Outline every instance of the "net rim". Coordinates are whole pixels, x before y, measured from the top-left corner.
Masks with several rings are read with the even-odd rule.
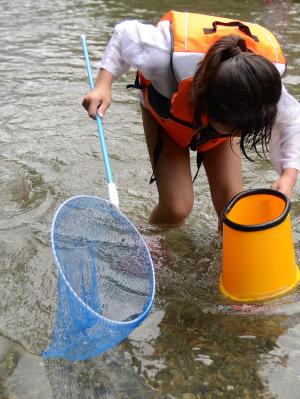
[[[55,261],[56,267],[60,275],[63,279],[69,289],[79,302],[90,312],[98,319],[104,321],[112,326],[119,326],[134,327],[146,318],[153,304],[155,293],[155,287],[156,283],[155,276],[154,267],[151,255],[147,245],[145,241],[137,229],[131,221],[111,202],[105,199],[101,198],[97,196],[87,195],[76,195],[64,201],[57,209],[53,218],[51,230],[51,243],[52,251]],[[106,203],[116,210],[126,221],[133,229],[137,234],[139,238],[143,243],[147,252],[148,258],[150,262],[151,275],[151,285],[152,291],[146,307],[142,313],[136,318],[132,320],[128,321],[116,321],[105,317],[101,315],[96,312],[90,307],[79,297],[70,284],[67,279],[60,265],[56,252],[54,242],[54,228],[56,220],[62,208],[72,201],[81,198],[81,199],[86,198],[99,200]]]

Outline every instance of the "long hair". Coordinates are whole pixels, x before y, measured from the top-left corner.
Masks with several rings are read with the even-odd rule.
[[[210,48],[195,75],[193,81],[194,124],[198,130],[201,126],[201,115],[206,114],[209,120],[217,121],[230,127],[239,134],[242,153],[250,160],[252,159],[246,154],[246,150],[253,150],[261,156],[258,146],[261,145],[264,156],[265,155],[277,114],[277,104],[280,98],[282,85],[280,74],[272,62],[248,49],[245,41],[241,36],[234,34],[223,37]]]

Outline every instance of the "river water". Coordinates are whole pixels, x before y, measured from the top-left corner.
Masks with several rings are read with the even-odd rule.
[[[196,201],[193,212],[183,227],[167,231],[156,230],[147,225],[147,218],[157,198],[156,187],[148,185],[150,166],[142,131],[137,93],[126,91],[125,86],[135,78],[133,70],[114,84],[113,103],[105,118],[105,128],[112,166],[119,192],[122,210],[141,230],[151,249],[156,269],[157,291],[153,310],[143,325],[118,347],[86,362],[70,363],[58,360],[44,362],[40,354],[51,338],[56,305],[56,272],[50,248],[50,230],[54,211],[65,199],[78,194],[93,194],[107,199],[105,178],[94,121],[90,120],[81,106],[82,97],[88,89],[79,36],[86,33],[94,71],[116,23],[127,18],[137,18],[154,24],[167,9],[185,10],[253,21],[272,29],[281,43],[290,65],[284,81],[288,90],[300,100],[300,31],[300,1],[253,1],[213,0],[196,1],[94,0],[17,0],[13,2],[1,0],[0,5],[0,110],[0,298],[0,399],[71,398],[163,398],[167,399],[224,398],[299,398],[300,392],[300,292],[298,288],[283,297],[264,304],[235,306],[220,294],[217,281],[221,258],[221,246],[205,176],[202,170],[195,184]],[[268,187],[276,176],[268,161],[258,159],[256,163],[244,162],[245,188]],[[292,203],[293,231],[297,260],[300,256],[300,219],[299,190],[295,191]]]

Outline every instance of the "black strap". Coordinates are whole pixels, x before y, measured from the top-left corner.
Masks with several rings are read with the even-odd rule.
[[[191,140],[189,147],[190,147],[192,151],[197,151],[198,147],[211,141],[212,141],[212,138],[208,135],[203,135],[198,132],[194,134]]]
[[[257,42],[259,42],[259,40],[257,36],[253,35],[252,34],[249,27],[241,22],[239,21],[224,22],[218,21],[214,21],[212,24],[213,27],[211,28],[203,28],[204,33],[207,34],[211,34],[216,32],[217,30],[217,25],[233,27],[238,27],[240,31],[244,33],[250,37]]]
[[[153,153],[153,172],[150,178],[149,184],[151,184],[156,180],[155,173],[155,168],[160,157],[163,147],[164,144],[161,133],[161,131],[159,128],[157,139]],[[194,183],[197,177],[203,161],[204,155],[204,153],[197,151],[197,159],[196,157],[197,170],[195,175],[192,181],[192,183]]]
[[[138,72],[137,71],[134,84],[129,84],[125,87],[128,89],[132,88],[137,89],[141,89],[141,91],[144,87],[144,86],[140,84]]]
[[[155,168],[160,157],[163,147],[164,144],[161,133],[161,129],[159,126],[158,133],[158,134],[156,142],[153,153],[153,172],[150,178],[149,184],[151,184],[156,180],[155,173]]]
[[[192,183],[194,183],[197,177],[201,166],[203,161],[204,155],[202,152],[197,152],[197,157],[196,161],[197,165],[197,170],[195,175],[192,181]]]

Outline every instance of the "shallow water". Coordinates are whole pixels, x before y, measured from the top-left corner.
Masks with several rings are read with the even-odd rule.
[[[187,10],[239,18],[261,23],[273,30],[281,42],[289,64],[288,73],[284,80],[290,92],[300,99],[300,35],[299,31],[300,3],[296,1],[211,1],[194,2],[129,0],[125,2],[92,0],[81,1],[45,0],[17,1],[11,2],[2,0],[0,4],[0,82],[1,86],[0,149],[0,253],[1,265],[0,294],[0,399],[32,398],[183,398],[298,398],[300,393],[299,369],[300,365],[300,293],[299,288],[285,296],[262,305],[235,306],[219,293],[217,281],[221,247],[216,229],[216,220],[209,198],[207,182],[202,170],[195,185],[196,201],[193,213],[184,227],[164,232],[147,227],[147,219],[157,195],[154,186],[148,186],[150,167],[143,137],[138,104],[135,93],[126,91],[125,85],[134,79],[134,70],[114,84],[114,102],[106,116],[105,128],[113,169],[119,192],[122,210],[141,230],[150,246],[156,267],[157,287],[154,309],[144,324],[117,348],[87,362],[71,364],[63,361],[43,361],[39,354],[47,345],[51,336],[56,303],[56,273],[50,247],[50,229],[54,211],[65,199],[78,194],[91,194],[107,198],[105,179],[94,121],[89,119],[81,106],[82,95],[88,90],[80,43],[80,33],[87,34],[92,65],[95,69],[115,24],[124,18],[138,18],[153,23],[168,9]],[[245,161],[245,188],[268,187],[276,175],[266,161],[259,160],[254,164]],[[300,217],[299,194],[297,190],[292,201],[293,231],[297,260],[300,256]]]

